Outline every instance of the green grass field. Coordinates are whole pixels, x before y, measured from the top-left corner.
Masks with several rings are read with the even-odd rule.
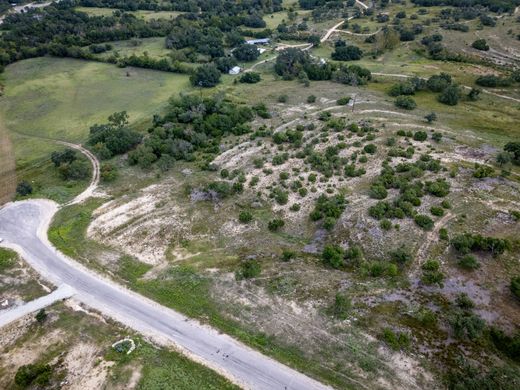
[[[70,59],[48,58],[38,58],[19,62],[8,67],[5,72],[5,94],[0,100],[0,121],[8,132],[13,143],[19,180],[25,179],[35,183],[40,190],[36,191],[35,196],[46,196],[62,202],[80,191],[83,183],[65,183],[57,176],[48,159],[50,153],[58,148],[52,140],[63,140],[81,143],[85,141],[91,125],[104,122],[111,113],[124,110],[129,113],[131,124],[146,122],[166,105],[169,97],[178,93],[189,86],[188,76],[135,68],[121,69],[109,64]]]

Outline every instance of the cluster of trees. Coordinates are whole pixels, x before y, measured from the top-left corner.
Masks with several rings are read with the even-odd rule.
[[[413,95],[418,91],[428,90],[432,92],[441,93],[437,96],[437,100],[442,103],[448,105],[457,105],[462,94],[461,88],[456,84],[453,81],[450,75],[442,72],[441,74],[432,76],[426,80],[418,77],[413,77],[406,81],[395,84],[391,87],[388,93],[392,96],[398,96]],[[474,100],[478,97],[479,90],[473,90],[468,93],[467,98],[470,100]],[[412,106],[416,103],[409,99],[401,99],[404,105],[410,103],[410,107],[416,108]]]
[[[240,26],[261,27],[266,25],[262,18],[263,14],[281,9],[281,1],[277,0],[268,2],[257,0],[238,2],[230,0],[215,2],[209,0],[170,2],[161,2],[153,0],[140,0],[129,2],[114,0],[65,0],[45,7],[31,10],[25,13],[8,15],[0,28],[5,31],[0,42],[0,66],[4,66],[17,60],[49,54],[54,55],[108,61],[124,66],[130,65],[167,71],[184,72],[189,70],[177,63],[165,59],[157,60],[140,56],[134,56],[123,58],[112,56],[107,60],[96,55],[112,48],[104,42],[153,37],[165,37],[165,47],[172,49],[180,61],[189,57],[192,61],[199,60],[198,55],[208,56],[214,60],[225,57],[225,47],[234,47],[244,43],[244,35],[269,36],[272,31],[254,32],[242,30]],[[173,19],[156,19],[147,21],[125,12],[138,9],[174,9],[188,12]],[[73,8],[78,4],[88,6],[114,7],[119,9],[109,16],[90,16]],[[241,46],[236,55],[253,58],[259,51],[253,46]]]
[[[368,211],[369,215],[378,220],[397,218],[401,219],[407,216],[414,219],[417,225],[426,230],[430,230],[433,226],[433,222],[431,218],[425,215],[417,214],[414,208],[421,205],[421,199],[426,193],[438,197],[445,197],[449,192],[450,186],[448,182],[443,179],[423,182],[414,179],[422,176],[425,171],[438,172],[441,170],[441,166],[440,161],[432,159],[430,155],[423,155],[420,159],[413,163],[400,163],[393,168],[388,163],[384,163],[381,173],[372,183],[370,187],[369,194],[372,198],[379,199],[383,199],[387,198],[389,189],[399,189],[400,194],[391,202],[384,201],[380,201],[375,205],[370,207]],[[442,202],[442,207],[449,207],[450,204]],[[418,138],[423,139],[421,132],[417,132]],[[432,214],[439,215],[435,208],[433,208]]]
[[[424,7],[445,6],[451,6],[460,8],[464,8],[480,6],[484,7],[488,9],[493,12],[512,12],[518,3],[517,1],[499,0],[411,0],[415,5]]]
[[[156,162],[161,169],[167,169],[176,160],[192,161],[196,152],[202,152],[212,156],[220,152],[220,140],[222,136],[230,134],[241,135],[251,131],[247,123],[253,119],[255,114],[251,107],[233,103],[218,95],[208,98],[191,95],[185,95],[179,98],[175,98],[171,100],[165,115],[161,117],[155,116],[153,126],[149,131],[149,135],[135,150],[129,154],[129,162],[145,168]]]
[[[102,159],[108,159],[116,155],[123,154],[136,147],[142,141],[142,135],[133,130],[128,127],[128,115],[125,111],[112,114],[108,118],[108,122],[104,124],[96,124],[91,126],[87,142],[88,145],[92,146],[96,154]]]
[[[371,74],[368,69],[354,65],[349,66],[343,65],[338,66],[330,63],[321,63],[313,59],[308,52],[294,48],[289,48],[280,52],[276,60],[275,67],[275,72],[285,79],[290,80],[297,78],[301,80],[334,80],[343,84],[356,85],[362,85],[367,83],[371,78]]]
[[[520,165],[520,142],[508,142],[504,147],[504,151],[497,155],[497,162],[502,166],[511,162],[515,165]]]
[[[252,15],[258,15],[264,12],[266,13],[280,11],[282,10],[282,0],[265,1],[259,0],[251,0],[243,2],[238,2],[230,0],[211,1],[209,0],[137,0],[128,1],[124,0],[78,0],[78,4],[89,7],[96,7],[115,8],[129,11],[142,10],[167,11],[177,11],[191,13],[205,12],[206,13],[225,14],[229,13],[236,14],[243,12],[248,12]]]
[[[63,1],[43,8],[33,9],[23,13],[14,13],[7,15],[1,27],[4,32],[0,41],[0,65],[5,65],[21,59],[39,56],[47,54],[59,55],[58,47],[63,46],[67,48],[78,47],[83,47],[108,41],[125,40],[137,37],[141,38],[163,36],[167,34],[171,22],[158,20],[153,22],[148,22],[126,13],[115,13],[111,16],[90,16],[73,8],[75,2],[69,1]],[[62,50],[63,56],[70,53]]]
[[[331,56],[332,60],[343,61],[347,61],[360,60],[363,54],[362,50],[358,47],[353,45],[347,45],[345,41],[341,40],[337,40],[335,43],[335,49]]]
[[[461,254],[467,254],[473,251],[490,252],[493,256],[497,256],[503,253],[507,250],[511,250],[512,243],[507,239],[503,239],[491,237],[486,237],[479,234],[464,233],[456,236],[451,240],[451,244],[456,251]]]
[[[51,160],[61,175],[65,180],[79,180],[87,178],[91,174],[91,169],[90,164],[86,161],[82,159],[78,159],[76,151],[68,148],[62,151],[56,151],[52,152],[51,156]]]
[[[336,195],[331,197],[327,197],[324,193],[316,199],[314,210],[310,213],[310,217],[312,221],[323,221],[323,227],[328,230],[331,230],[335,225],[337,220],[341,215],[345,209],[346,205],[346,201],[343,195]]]

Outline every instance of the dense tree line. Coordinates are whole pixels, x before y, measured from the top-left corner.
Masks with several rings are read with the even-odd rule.
[[[513,10],[516,6],[520,4],[519,0],[411,0],[416,5],[425,7],[440,6],[450,6],[464,8],[476,6],[481,6],[485,7],[494,12],[509,12]]]

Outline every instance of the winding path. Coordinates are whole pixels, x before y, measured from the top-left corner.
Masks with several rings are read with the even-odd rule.
[[[73,295],[75,299],[164,345],[174,344],[179,350],[195,360],[207,365],[237,384],[247,389],[314,390],[330,388],[250,348],[236,340],[211,328],[125,288],[85,267],[57,251],[48,240],[47,231],[52,219],[59,208],[58,204],[50,200],[34,199],[9,203],[0,209],[0,235],[3,239],[1,244],[16,251],[39,273],[46,279],[60,287],[60,292],[65,292],[66,297]],[[99,164],[94,155],[79,145],[63,143],[84,153],[93,164],[93,176],[87,189],[68,204],[76,204],[90,197],[95,189],[99,180]],[[32,307],[40,308],[55,296],[47,296],[37,302],[31,303],[18,313],[12,313],[8,320],[0,321],[1,326],[13,321]]]

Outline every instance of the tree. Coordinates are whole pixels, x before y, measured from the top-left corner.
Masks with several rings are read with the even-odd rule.
[[[448,105],[453,106],[457,105],[459,100],[460,94],[460,88],[456,85],[452,84],[445,88],[443,92],[438,96],[438,101],[444,104]]]
[[[233,55],[237,60],[246,62],[256,60],[260,54],[260,52],[256,46],[257,45],[247,44],[242,44],[233,50]]]
[[[281,51],[276,60],[275,67],[275,72],[286,79],[293,79],[298,76],[301,71],[303,71],[304,66],[311,63],[311,58],[308,52],[295,48],[289,48]]]
[[[489,50],[489,46],[486,41],[485,39],[477,39],[472,43],[472,47],[478,50],[484,51],[488,51]]]
[[[358,47],[353,45],[346,46],[342,46],[336,47],[334,52],[331,55],[331,59],[339,61],[349,61],[362,59],[361,58],[363,54],[362,50]]]
[[[24,180],[23,180],[17,185],[16,189],[16,193],[21,196],[26,196],[30,194],[32,194],[33,190],[32,185],[28,182]]]
[[[194,73],[190,77],[190,81],[192,85],[205,88],[210,88],[216,86],[220,82],[221,74],[218,68],[213,64],[208,64],[197,67]]]

